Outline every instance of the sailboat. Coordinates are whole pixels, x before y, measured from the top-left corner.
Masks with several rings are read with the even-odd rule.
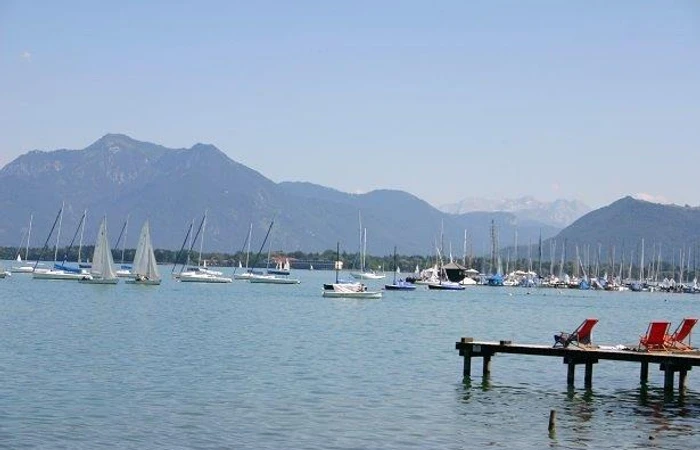
[[[351,276],[357,279],[369,279],[373,280],[386,278],[384,274],[378,274],[373,271],[367,271],[365,267],[366,259],[367,236],[367,232],[366,228],[362,229],[361,218],[360,216],[360,272],[351,272]]]
[[[290,262],[288,257],[283,259],[279,259],[276,263],[275,268],[271,268],[266,271],[270,274],[283,275],[290,275]]]
[[[24,242],[24,235],[23,237],[20,246],[15,260],[17,264],[11,267],[11,273],[32,273],[34,269],[33,265],[27,264],[22,264],[23,260],[21,255],[22,245]],[[33,218],[33,214],[30,214],[29,226],[26,235],[26,243],[25,250],[24,261],[28,261],[29,242],[30,242],[31,233]]]
[[[116,243],[115,249],[119,247],[119,243],[122,242],[121,256],[119,268],[116,271],[116,276],[126,278],[131,278],[135,275],[131,272],[132,266],[124,263],[125,252],[128,230],[129,218],[130,218],[128,214],[123,225]]]
[[[429,290],[464,290],[465,286],[457,282],[450,281],[447,276],[444,266],[442,258],[442,254],[439,248],[437,249],[438,259],[438,269],[437,267],[438,281],[436,282],[432,282],[427,285]]]
[[[323,288],[322,296],[328,298],[350,298],[373,299],[377,299],[382,297],[382,291],[367,291],[366,286],[363,284],[358,282],[352,283],[342,282],[339,278],[339,273],[343,266],[343,262],[340,260],[339,245],[339,241],[337,244],[337,254],[334,266],[335,270],[335,283],[328,284],[324,284]]]
[[[109,284],[111,285],[119,283],[117,277],[111,250],[107,236],[107,222],[105,216],[101,222],[96,240],[90,271],[91,277],[85,277],[79,282],[90,284]]]
[[[249,228],[249,232],[243,246],[245,249],[247,246],[245,263],[245,267],[242,267],[239,260],[239,268],[244,269],[241,273],[237,273],[234,269],[233,280],[249,280],[253,273],[249,266],[250,249],[252,236],[252,228],[253,224],[251,223]]]
[[[224,277],[221,272],[212,270],[206,267],[206,261],[202,264],[203,237],[207,215],[205,211],[202,221],[196,234],[191,243],[187,256],[187,261],[189,261],[189,255],[196,241],[198,236],[202,235],[200,242],[199,258],[197,267],[189,267],[185,269],[186,263],[177,278],[180,282],[216,283],[231,283],[232,279],[229,277]]]
[[[397,256],[396,247],[394,247],[394,273],[393,280],[392,284],[386,284],[384,287],[385,290],[398,290],[411,291],[416,289],[415,285],[402,279],[397,280],[396,277],[400,270],[397,263]]]
[[[273,273],[269,267],[271,252],[271,244],[272,240],[270,238],[270,242],[268,245],[268,250],[266,274],[262,275],[258,274],[252,274],[248,280],[252,283],[275,284],[300,284],[300,280],[298,279]],[[266,239],[268,238],[274,222],[274,218],[268,230],[268,235]]]
[[[33,275],[33,279],[46,280],[80,280],[84,278],[90,278],[91,276],[88,272],[82,269],[77,269],[66,265],[66,255],[61,263],[57,262],[58,248],[58,244],[60,240],[61,229],[64,207],[63,203],[56,218],[42,250],[34,265]],[[57,235],[54,247],[54,268],[50,269],[46,268],[38,268],[39,262],[48,246],[49,241],[58,222],[58,228]],[[82,217],[78,228],[66,252],[67,255],[74,242],[78,232],[84,221],[86,213]]]
[[[126,280],[126,284],[155,285],[160,285],[161,280],[151,240],[149,222],[147,219],[142,227],[134,258],[132,269],[135,278]]]

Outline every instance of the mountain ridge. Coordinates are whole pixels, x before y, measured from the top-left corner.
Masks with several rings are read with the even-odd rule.
[[[95,231],[92,217],[107,214],[113,231],[130,216],[131,240],[135,240],[135,230],[145,218],[150,218],[155,247],[177,249],[181,246],[187,226],[209,211],[203,249],[230,252],[239,251],[252,222],[253,226],[253,246],[260,243],[273,217],[275,222],[271,237],[273,249],[287,251],[322,251],[334,248],[338,240],[347,252],[359,249],[359,214],[368,232],[368,251],[373,254],[389,255],[396,245],[403,254],[434,254],[440,246],[444,253],[462,254],[466,245],[468,253],[476,255],[488,253],[492,220],[497,228],[501,247],[517,243],[537,242],[541,233],[543,239],[552,238],[568,230],[509,212],[473,212],[458,214],[444,213],[418,197],[404,191],[381,189],[362,194],[352,194],[307,182],[274,182],[258,172],[232,159],[214,145],[198,143],[189,148],[171,148],[136,140],[121,134],[106,134],[82,150],[31,151],[18,157],[0,170],[0,205],[5,213],[0,218],[0,245],[17,246],[30,214],[34,213],[33,247],[46,235],[60,205],[65,200],[64,228],[69,235],[86,208],[90,213],[85,239],[88,243]],[[132,247],[136,244],[128,240],[126,245]]]

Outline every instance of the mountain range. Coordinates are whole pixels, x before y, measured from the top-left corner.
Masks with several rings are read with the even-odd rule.
[[[213,145],[197,144],[189,148],[172,149],[119,134],[107,134],[83,150],[30,151],[7,164],[0,172],[0,245],[17,247],[33,213],[32,247],[43,245],[59,208],[65,202],[60,245],[67,245],[73,235],[84,210],[89,210],[84,241],[93,243],[99,218],[107,216],[111,241],[115,242],[123,222],[129,217],[126,246],[134,248],[140,223],[150,218],[154,246],[178,250],[183,243],[187,228],[207,211],[207,221],[203,241],[204,251],[236,252],[242,248],[249,226],[253,225],[253,249],[259,247],[272,220],[271,246],[274,250],[311,252],[332,249],[339,240],[344,251],[359,250],[360,220],[367,231],[367,249],[370,254],[390,255],[395,245],[402,254],[433,254],[438,247],[457,256],[464,252],[466,230],[468,252],[478,255],[489,251],[492,220],[498,230],[501,245],[514,244],[517,229],[518,242],[536,242],[540,234],[545,238],[555,236],[561,229],[548,223],[519,218],[510,212],[472,212],[461,214],[444,213],[419,198],[402,191],[378,190],[363,194],[350,194],[310,183],[294,182],[275,183],[261,174],[233,160]]]
[[[520,220],[530,220],[545,223],[555,227],[564,228],[591,211],[590,207],[577,200],[558,199],[552,202],[542,202],[531,196],[524,196],[519,198],[498,200],[478,197],[468,197],[458,202],[440,205],[438,209],[451,214],[462,214],[477,211],[494,211],[511,212]]]
[[[113,245],[125,220],[129,217],[126,245],[133,249],[140,225],[146,218],[150,219],[154,245],[158,248],[177,250],[181,247],[188,227],[208,211],[203,243],[204,251],[234,252],[242,249],[249,226],[253,225],[252,249],[258,251],[272,220],[271,247],[276,251],[319,252],[334,248],[339,241],[342,251],[359,251],[360,225],[367,230],[367,251],[376,255],[390,255],[395,245],[402,254],[434,255],[437,248],[456,257],[463,256],[465,245],[470,255],[488,255],[491,247],[492,222],[501,247],[529,245],[532,250],[543,239],[543,255],[547,260],[554,241],[558,242],[557,260],[564,242],[569,258],[578,250],[596,253],[600,248],[603,259],[614,248],[629,260],[633,252],[639,256],[643,238],[649,255],[661,246],[663,261],[680,260],[679,251],[698,244],[700,225],[700,208],[661,204],[625,197],[605,207],[585,213],[564,228],[554,225],[571,220],[588,208],[579,202],[561,201],[545,204],[528,197],[503,203],[491,202],[484,206],[508,210],[463,212],[445,207],[445,212],[406,192],[393,190],[378,190],[363,194],[352,194],[306,182],[274,182],[257,172],[233,160],[213,145],[197,144],[189,148],[172,149],[117,134],[107,134],[83,150],[30,151],[0,169],[0,246],[18,246],[33,214],[32,247],[44,246],[47,237],[61,204],[65,202],[60,245],[65,246],[76,233],[79,220],[84,210],[89,210],[84,241],[93,243],[100,217],[107,215]],[[531,211],[552,213],[543,219]]]

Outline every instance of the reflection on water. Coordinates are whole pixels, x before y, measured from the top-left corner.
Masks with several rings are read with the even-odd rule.
[[[564,392],[554,387],[549,391],[537,385],[518,386],[491,384],[485,390],[479,380],[464,380],[457,392],[464,413],[474,425],[493,428],[499,433],[503,432],[503,427],[520,427],[518,420],[528,422],[528,427],[521,427],[524,434],[531,435],[537,428],[550,439],[547,445],[552,448],[697,448],[695,441],[700,433],[698,429],[700,414],[700,396],[696,393],[679,396],[670,396],[660,387],[650,388],[644,385],[636,389],[600,390],[567,388]],[[557,412],[556,428],[548,431],[549,411],[553,409]],[[478,416],[468,413],[471,411],[481,411]],[[521,413],[512,413],[513,408]]]

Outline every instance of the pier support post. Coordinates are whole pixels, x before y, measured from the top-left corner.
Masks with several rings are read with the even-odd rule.
[[[575,363],[573,362],[568,362],[567,367],[567,385],[570,386],[574,386],[575,370]]]
[[[473,350],[474,350],[472,345],[467,345],[460,348],[460,355],[464,356],[463,369],[463,376],[465,379],[471,377],[471,367]],[[462,337],[460,343],[463,344],[468,344],[473,342],[473,338],[469,337]]]
[[[482,370],[483,379],[486,380],[490,378],[491,368],[491,355],[484,355],[483,358],[483,372]]]
[[[640,376],[640,382],[641,384],[645,384],[648,382],[649,364],[648,362],[644,361],[642,363],[641,361]]]
[[[672,393],[674,386],[674,372],[673,368],[669,365],[664,365],[666,366],[661,368],[664,370],[664,390],[668,393]]]
[[[593,363],[594,365],[593,361],[586,361],[585,366],[585,388],[587,389],[591,389],[592,387]]]
[[[472,360],[471,355],[471,351],[465,351],[464,357],[463,378],[467,378],[471,377],[471,364]]]
[[[687,371],[686,369],[683,369],[679,370],[679,393],[682,394],[684,393],[686,389]]]

